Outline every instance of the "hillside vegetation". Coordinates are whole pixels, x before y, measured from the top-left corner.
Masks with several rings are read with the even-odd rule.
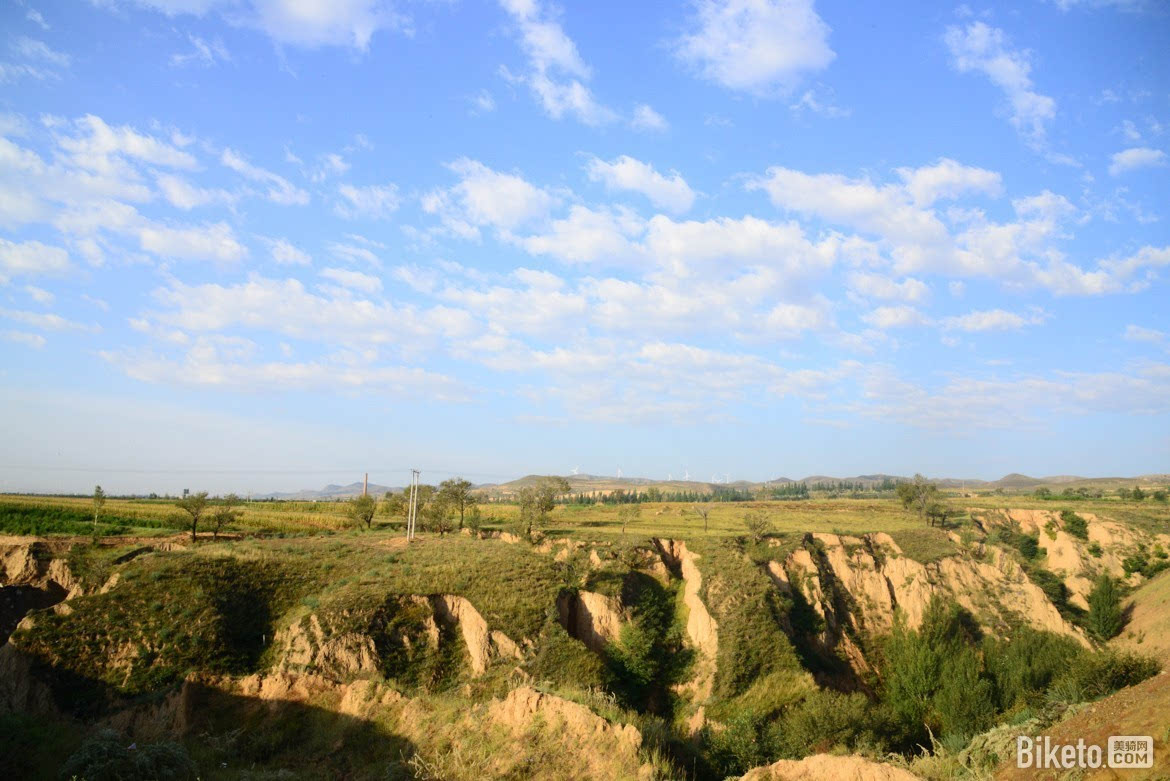
[[[475,528],[405,541],[392,514],[362,532],[343,513],[290,505],[247,504],[226,539],[189,541],[171,507],[150,501],[109,500],[95,545],[82,501],[5,497],[0,504],[4,524],[59,521],[61,536],[3,538],[3,610],[16,628],[0,651],[0,774],[12,778],[101,777],[108,769],[178,778],[723,778],[818,755],[846,753],[924,778],[966,778],[989,774],[1004,760],[1005,735],[1056,729],[1087,703],[1152,677],[1166,658],[1159,644],[1170,514],[1150,505],[1136,522],[1118,519],[1107,501],[1061,506],[1030,499],[1015,505],[952,496],[944,524],[929,526],[891,500],[849,499],[714,504],[704,521],[691,504],[645,502],[635,517],[611,505],[556,507],[529,541],[515,535],[519,506],[486,504]],[[1104,577],[1138,605],[1118,640],[1096,635],[1094,590]]]

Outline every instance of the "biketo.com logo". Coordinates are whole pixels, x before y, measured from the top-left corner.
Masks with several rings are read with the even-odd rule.
[[[1104,748],[1097,744],[1088,744],[1081,738],[1074,744],[1055,743],[1047,736],[1037,738],[1018,736],[1016,750],[1016,764],[1019,769],[1049,770],[1110,768],[1115,769],[1131,769],[1152,768],[1154,759],[1153,740],[1151,736],[1110,736]]]

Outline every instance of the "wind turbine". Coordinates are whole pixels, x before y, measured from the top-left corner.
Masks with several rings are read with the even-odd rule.
[[[690,480],[689,473],[689,469],[686,469],[684,475],[684,481],[688,481]]]
[[[621,479],[622,475],[622,470],[620,466],[618,466],[617,469],[617,478]]]
[[[579,473],[579,467],[576,466],[572,468],[571,473],[573,475],[578,475]]]

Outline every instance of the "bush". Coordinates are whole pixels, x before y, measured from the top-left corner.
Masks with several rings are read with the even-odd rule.
[[[1084,518],[1069,510],[1062,510],[1061,516],[1065,531],[1071,535],[1082,540],[1088,540],[1088,530],[1087,523]]]
[[[1157,674],[1160,670],[1160,664],[1153,659],[1133,654],[1111,651],[1084,654],[1074,659],[1067,669],[1054,683],[1050,690],[1050,699],[1068,703],[1074,703],[1103,697],[1125,687],[1137,684]]]
[[[1021,704],[1034,704],[1051,684],[1084,649],[1072,638],[1021,626],[1006,639],[987,641],[984,648],[986,664],[994,680],[998,704],[1004,711]]]
[[[1097,580],[1088,598],[1089,608],[1087,623],[1091,632],[1101,640],[1108,640],[1119,635],[1126,621],[1121,606],[1121,597],[1118,587],[1112,578],[1107,575],[1102,575]]]
[[[750,512],[744,515],[743,522],[745,527],[754,542],[759,543],[773,531],[773,526],[771,522],[765,514],[761,512]]]
[[[829,690],[818,689],[800,703],[785,710],[782,716],[768,727],[765,739],[771,757],[798,759],[814,753],[828,753],[840,749],[852,751],[862,746],[879,746],[887,727],[885,715],[861,693],[844,694]]]
[[[168,741],[137,746],[133,744],[127,745],[125,740],[112,730],[105,729],[86,741],[62,766],[60,776],[64,779],[84,779],[88,781],[122,781],[126,779],[154,779],[158,781],[165,781],[197,778],[198,769],[181,744]]]

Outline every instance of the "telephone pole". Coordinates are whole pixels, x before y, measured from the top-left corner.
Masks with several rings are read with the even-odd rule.
[[[407,530],[407,541],[415,539],[415,531],[417,511],[418,490],[419,484],[418,480],[420,473],[418,469],[411,469],[411,482],[409,494]]]

